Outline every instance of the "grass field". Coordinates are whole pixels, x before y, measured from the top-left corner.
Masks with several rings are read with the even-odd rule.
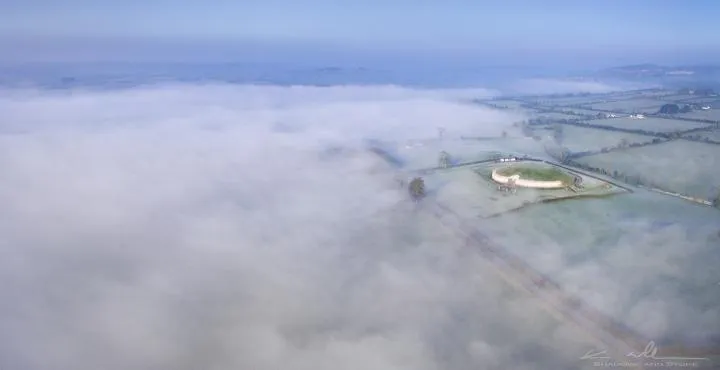
[[[621,100],[645,99],[663,96],[668,94],[668,92],[661,91],[657,92],[627,92],[604,94],[599,94],[584,96],[556,97],[544,97],[536,99],[556,105],[572,105],[583,104],[600,103],[604,101]]]
[[[705,127],[710,126],[706,123],[694,122],[669,119],[657,118],[634,119],[628,118],[613,118],[611,119],[602,119],[590,121],[591,124],[630,129],[638,129],[661,133],[665,133],[677,131],[681,131],[701,127]]]
[[[709,131],[695,132],[684,135],[685,136],[699,136],[703,138],[707,138],[714,141],[720,142],[720,130],[711,130],[713,131]]]
[[[665,90],[662,90],[658,91],[647,91],[641,92],[634,94],[633,95],[637,97],[654,97],[659,98],[674,94],[674,92],[673,91]]]
[[[534,118],[558,119],[578,119],[578,116],[563,113],[559,112],[544,112],[542,113],[538,112],[534,112],[529,115]]]
[[[583,104],[589,104],[607,99],[606,97],[591,96],[587,96],[583,97],[578,96],[576,97],[554,98],[550,97],[544,97],[535,99],[544,105],[548,105],[561,106]]]
[[[668,103],[654,99],[649,99],[645,98],[643,99],[634,99],[603,103],[593,104],[591,108],[596,109],[620,112],[626,112],[631,113],[636,111],[641,112],[655,112],[659,110],[662,105]]]
[[[695,97],[697,98],[688,99],[682,102],[687,103],[708,104],[712,105],[715,104],[720,108],[720,98],[718,97]]]
[[[569,114],[570,114],[570,112],[574,113],[576,115],[582,115],[595,116],[600,112],[579,108],[562,108],[564,113]]]
[[[617,170],[625,174],[639,176],[647,182],[652,182],[665,189],[695,196],[707,198],[715,195],[720,184],[720,172],[716,170],[720,167],[720,146],[680,140],[660,144],[579,158],[578,161],[595,167],[604,168],[609,171]]]
[[[521,164],[517,165],[511,166],[498,170],[498,174],[506,176],[518,175],[523,179],[541,181],[561,181],[564,183],[572,183],[573,177],[558,168],[546,165],[541,165]]]
[[[707,110],[697,110],[689,113],[679,114],[676,116],[687,118],[699,119],[720,120],[720,104],[716,109]]]
[[[661,100],[669,102],[680,102],[690,100],[697,98],[695,95],[683,94],[669,94],[671,95],[667,95],[659,97]]]
[[[646,143],[651,141],[655,138],[650,136],[606,130],[587,128],[569,125],[563,125],[563,131],[564,139],[562,145],[567,148],[572,152],[577,152],[597,150],[607,147],[618,145],[622,139],[626,139],[630,143]]]

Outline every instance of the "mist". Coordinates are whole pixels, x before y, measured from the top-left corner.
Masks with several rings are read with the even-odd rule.
[[[540,78],[528,78],[513,82],[506,87],[505,91],[517,94],[563,94],[586,93],[607,93],[615,91],[620,91],[656,87],[649,84],[632,83],[615,81],[611,82],[592,80],[583,80]]]
[[[450,136],[499,136],[523,116],[457,102],[498,93],[483,89],[418,90],[391,86],[298,87],[170,84],[116,91],[3,90],[0,96],[0,174],[0,249],[0,368],[5,369],[321,369],[574,369],[584,365],[577,359],[597,344],[578,328],[554,318],[527,294],[520,293],[482,266],[482,256],[464,245],[464,237],[441,226],[433,217],[408,207],[403,189],[398,189],[393,168],[363,149],[364,139],[402,140],[434,138],[440,125]],[[661,337],[675,330],[703,330],[704,338],[717,332],[717,308],[699,308],[679,297],[659,309],[651,303],[677,293],[669,289],[652,296],[637,296],[659,276],[682,276],[690,266],[673,264],[682,249],[708,254],[713,227],[702,224],[691,236],[673,228],[659,232],[648,228],[653,214],[640,214],[611,241],[598,259],[572,260],[572,245],[588,245],[612,228],[618,210],[598,201],[574,213],[573,230],[585,230],[571,239],[551,235],[567,228],[554,218],[531,221],[518,215],[479,224],[513,250],[522,253],[604,311],[644,323],[643,334]],[[637,199],[635,205],[653,204],[658,198]],[[647,256],[645,263],[630,263],[637,256]],[[603,269],[610,262],[616,266],[613,274]],[[649,321],[641,313],[654,309]],[[595,91],[605,91],[606,86],[592,86]],[[702,279],[716,278],[708,270]]]

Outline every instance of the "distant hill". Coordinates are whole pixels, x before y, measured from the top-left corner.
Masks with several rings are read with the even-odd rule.
[[[670,68],[661,66],[654,64],[639,64],[637,65],[619,66],[610,68],[600,71],[600,72],[604,74],[625,75],[644,75],[648,76],[657,75],[661,75],[665,73]]]
[[[601,74],[629,75],[644,76],[689,76],[699,74],[717,73],[720,72],[720,65],[708,65],[686,66],[665,66],[647,63],[643,64],[631,65],[608,68],[600,71]]]

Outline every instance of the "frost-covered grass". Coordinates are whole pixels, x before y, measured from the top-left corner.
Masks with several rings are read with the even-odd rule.
[[[708,126],[708,124],[706,123],[658,118],[633,119],[628,117],[621,118],[615,118],[595,120],[591,121],[592,124],[599,125],[621,128],[646,130],[647,131],[663,133],[679,131]]]
[[[707,131],[695,132],[684,135],[685,137],[692,136],[699,136],[702,138],[707,138],[711,140],[720,142],[720,130],[715,130]]]
[[[559,119],[578,119],[578,117],[574,115],[558,112],[534,112],[529,115],[533,118]]]
[[[694,98],[685,100],[684,103],[688,103],[707,104],[720,104],[720,98],[718,97],[696,97]]]
[[[635,111],[644,112],[654,112],[660,109],[662,105],[668,103],[654,99],[648,99],[644,98],[642,99],[633,99],[602,103],[592,104],[593,109],[628,112],[631,113]]]
[[[537,100],[544,104],[553,105],[558,105],[560,106],[565,105],[588,104],[606,99],[606,97],[596,96],[577,96],[573,97],[556,98],[548,97],[544,97]]]
[[[671,102],[678,102],[690,100],[691,100],[697,97],[695,95],[683,94],[670,94],[672,95],[667,95],[660,97],[659,98],[664,101]]]
[[[720,146],[680,140],[660,144],[579,158],[578,162],[612,171],[616,170],[627,175],[637,175],[646,182],[651,182],[665,189],[698,197],[709,198],[717,194],[717,190],[720,185],[720,154]]]
[[[573,152],[578,152],[594,150],[599,150],[605,147],[610,147],[618,145],[623,139],[627,140],[628,144],[635,143],[646,143],[652,141],[655,137],[643,135],[621,132],[598,129],[587,128],[569,125],[565,125],[563,128],[564,139],[562,145]]]
[[[599,112],[596,111],[579,108],[562,108],[563,112],[567,114],[571,114],[570,112],[574,113],[576,115],[580,114],[581,115],[596,116]]]
[[[716,108],[708,110],[696,110],[692,112],[683,114],[679,114],[678,117],[698,119],[720,120],[720,104],[717,104]]]

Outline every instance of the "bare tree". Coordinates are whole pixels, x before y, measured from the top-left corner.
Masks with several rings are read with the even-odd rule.
[[[571,158],[572,153],[568,148],[564,147],[563,146],[560,150],[559,157],[561,163],[567,163]]]
[[[423,179],[419,177],[415,177],[409,184],[408,188],[411,198],[416,202],[422,199],[425,195],[425,184]]]

